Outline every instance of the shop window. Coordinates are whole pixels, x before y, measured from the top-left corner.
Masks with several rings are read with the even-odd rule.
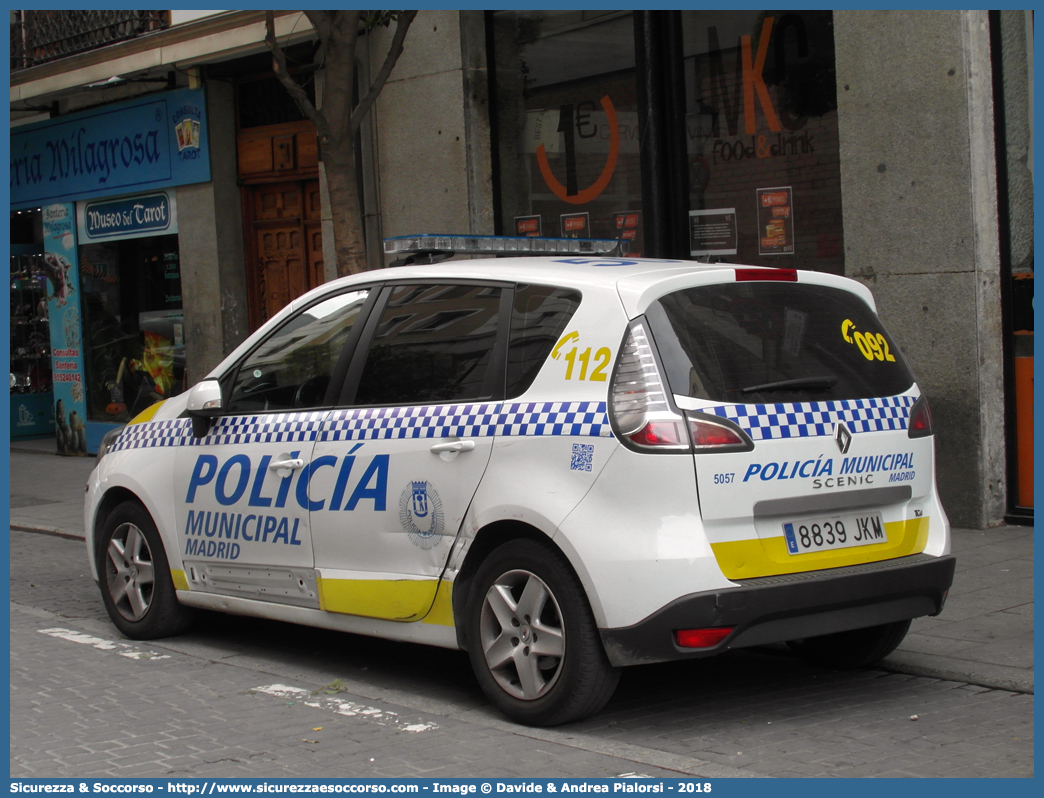
[[[11,254],[10,266],[10,371],[11,417],[10,434],[12,438],[54,435],[54,423],[51,362],[47,297],[48,283],[41,254]],[[24,220],[12,214],[12,251],[34,249],[32,218]]]
[[[627,241],[631,255],[718,256],[741,262],[843,273],[844,265],[832,12],[826,11],[795,12],[709,11],[652,12],[674,15],[650,37],[635,37],[636,19],[631,12],[589,11],[507,11],[491,13],[499,223],[503,234],[619,238]],[[674,214],[680,205],[688,216],[688,246],[675,253],[647,252],[650,230],[662,220],[647,217],[643,185],[670,184],[672,200],[665,212]],[[665,148],[687,159],[685,181],[660,165],[645,175],[648,141],[639,137],[639,116],[667,126]],[[666,73],[684,75],[684,95],[656,85],[645,97],[636,84],[635,63],[661,63],[665,57],[672,61]],[[681,49],[673,47],[680,30]]]
[[[303,121],[305,118],[284,86],[274,77],[237,83],[238,98],[237,105],[239,120],[239,128],[243,129]],[[295,75],[311,103],[315,104],[314,73],[309,73],[302,77]]]
[[[633,25],[630,12],[558,11],[506,11],[493,14],[502,224],[504,234],[617,238],[619,214],[641,208]],[[642,250],[640,240],[634,242],[632,253]]]
[[[87,417],[89,421],[124,423],[150,405],[186,390],[185,339],[178,240],[176,234],[81,245],[79,253],[85,363]]]
[[[693,249],[704,255],[725,249],[724,256],[741,262],[844,273],[843,240],[832,13],[828,11],[777,12],[737,11],[681,11],[686,91],[686,147],[689,158],[690,221]]]

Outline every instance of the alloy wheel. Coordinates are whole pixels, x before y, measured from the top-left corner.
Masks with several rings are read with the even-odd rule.
[[[131,621],[139,621],[145,616],[151,606],[155,585],[155,575],[152,553],[143,532],[132,523],[123,523],[113,532],[107,548],[106,565],[108,591],[113,604],[122,616]]]
[[[487,591],[481,611],[480,630],[481,644],[488,669],[499,686],[509,695],[522,700],[534,700],[546,694],[554,685],[560,675],[566,650],[564,622],[558,603],[548,586],[537,575],[525,570],[512,570],[498,577]]]

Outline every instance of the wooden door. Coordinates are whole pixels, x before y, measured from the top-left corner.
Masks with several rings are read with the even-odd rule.
[[[253,261],[248,288],[250,296],[251,326],[255,328],[269,319],[290,302],[324,281],[318,180],[282,182],[245,187],[244,191],[248,196],[246,206],[250,215],[250,237]]]

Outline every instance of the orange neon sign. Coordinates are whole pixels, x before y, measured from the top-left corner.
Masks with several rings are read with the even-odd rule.
[[[606,163],[599,178],[590,186],[574,195],[568,195],[566,187],[559,182],[552,172],[547,157],[545,146],[541,144],[537,147],[536,155],[539,168],[545,182],[555,196],[565,202],[578,205],[588,203],[600,195],[606,188],[614,173],[619,153],[619,127],[615,109],[608,95],[601,97],[601,104],[606,116],[609,133],[609,151]]]

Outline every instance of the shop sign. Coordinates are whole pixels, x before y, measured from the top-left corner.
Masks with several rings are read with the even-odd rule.
[[[42,207],[42,220],[45,253],[40,262],[48,281],[48,311],[52,364],[55,432],[58,454],[83,456],[87,453],[86,432],[86,410],[79,283],[74,206],[69,203],[56,203]]]
[[[566,171],[566,185],[561,184],[552,171],[547,152],[547,143],[543,140],[536,147],[535,153],[538,167],[546,185],[557,198],[570,204],[583,205],[595,199],[606,189],[615,171],[620,149],[621,130],[617,112],[608,94],[600,98],[608,139],[608,150],[604,166],[600,175],[593,183],[582,189],[578,187],[576,177],[576,140],[578,136],[583,139],[587,136],[581,129],[585,120],[581,118],[574,125],[574,108],[570,105],[561,106],[557,132],[563,133]],[[537,138],[542,139],[550,136],[550,129],[542,123]],[[599,126],[592,123],[589,132],[592,138],[597,138]],[[590,112],[586,112],[590,117],[594,107],[592,102]]]
[[[151,95],[12,129],[10,141],[10,181],[11,205],[15,208],[128,193],[210,181],[210,167],[204,91],[200,89],[183,89]]]
[[[80,244],[97,241],[127,239],[178,233],[176,199],[172,193],[163,191],[114,199],[81,202],[77,203],[77,227]]]

